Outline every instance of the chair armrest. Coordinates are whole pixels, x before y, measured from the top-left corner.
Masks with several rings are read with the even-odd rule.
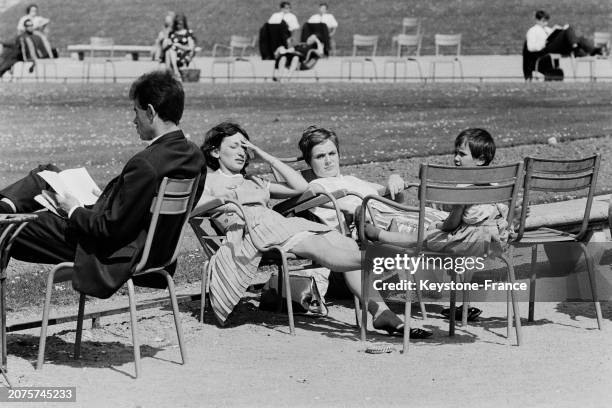
[[[358,234],[360,242],[366,242],[367,240],[365,233],[365,219],[366,209],[369,210],[368,203],[369,205],[369,201],[378,201],[387,205],[390,207],[407,212],[420,212],[420,209],[416,207],[403,205],[389,199],[384,198],[376,195],[367,195],[363,200],[360,213],[359,214],[359,224]]]
[[[216,55],[217,48],[220,48],[231,49],[231,47],[223,44],[215,43],[213,46],[212,53],[212,57],[215,57]]]
[[[338,199],[347,195],[346,190],[337,190],[330,193],[320,192],[315,192],[308,190],[302,194],[279,203],[273,207],[274,210],[284,215],[293,212],[297,213],[326,204],[333,201],[333,199]]]
[[[200,206],[196,210],[191,213],[190,218],[199,217],[203,216],[207,213],[214,209],[223,205],[226,204],[225,200],[224,200],[220,198],[213,198],[213,199],[206,203]]]

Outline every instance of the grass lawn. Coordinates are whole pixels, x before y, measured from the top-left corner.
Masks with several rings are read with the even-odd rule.
[[[593,31],[609,30],[612,5],[609,0],[540,0],[536,2],[523,0],[336,0],[329,2],[330,9],[340,24],[335,37],[339,55],[347,55],[351,52],[353,34],[379,35],[378,55],[393,55],[391,37],[401,32],[402,17],[421,17],[424,34],[422,54],[433,54],[433,37],[435,33],[463,33],[462,52],[468,54],[520,54],[526,30],[533,24],[536,9],[546,9],[551,15],[551,22],[561,24],[570,23],[582,34],[592,36]],[[152,44],[162,26],[165,13],[169,10],[185,13],[205,55],[210,54],[214,43],[228,43],[230,35],[255,36],[272,13],[278,9],[279,1],[275,0],[128,0],[101,0],[84,2],[80,0],[50,0],[40,3],[40,14],[51,19],[51,42],[62,51],[68,44],[87,43],[90,36],[109,36],[114,38],[117,44]],[[6,40],[13,38],[17,21],[23,15],[30,0],[22,0],[0,15],[0,38]],[[319,0],[301,0],[292,2],[293,10],[301,24],[318,11]]]
[[[500,147],[542,143],[552,136],[562,141],[612,134],[611,108],[612,84],[437,84],[433,85],[395,84],[250,84],[219,85],[198,84],[186,86],[187,99],[183,127],[195,143],[200,144],[206,130],[222,120],[233,119],[244,125],[255,143],[275,155],[292,156],[297,154],[297,140],[305,127],[314,123],[335,129],[341,139],[343,165],[451,153],[453,140],[460,130],[477,126],[489,129]],[[101,187],[119,173],[126,160],[143,147],[131,122],[133,116],[125,85],[105,85],[6,84],[0,90],[0,186],[5,186],[39,163],[53,162],[64,168],[86,166]],[[44,267],[22,264],[10,271],[14,277],[9,284],[9,303],[14,308],[37,303],[42,299]],[[197,280],[202,257],[192,236],[189,236],[181,260],[180,281]]]

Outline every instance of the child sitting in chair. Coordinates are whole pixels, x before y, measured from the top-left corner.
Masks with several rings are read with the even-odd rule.
[[[508,206],[500,203],[494,204],[464,205],[454,205],[444,209],[450,211],[447,218],[442,222],[430,224],[425,233],[425,247],[429,250],[454,254],[478,256],[485,256],[492,251],[500,250],[508,240],[509,230],[506,218],[508,214]],[[493,139],[485,129],[472,128],[463,131],[456,137],[454,161],[455,166],[467,167],[488,166],[493,160],[496,149]],[[399,231],[381,230],[370,224],[365,224],[365,236],[370,240],[407,247],[416,245],[418,238],[417,229]],[[469,308],[468,320],[474,320],[482,311],[476,308]],[[457,308],[459,314],[462,308]]]

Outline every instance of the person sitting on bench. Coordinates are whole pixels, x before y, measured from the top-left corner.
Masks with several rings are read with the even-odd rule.
[[[305,42],[299,43],[294,47],[288,48],[281,46],[275,51],[275,73],[280,71],[280,78],[288,75],[288,72],[300,70],[309,70],[313,68],[317,62],[324,54],[324,45],[313,33]],[[279,76],[274,75],[273,80],[279,80]]]

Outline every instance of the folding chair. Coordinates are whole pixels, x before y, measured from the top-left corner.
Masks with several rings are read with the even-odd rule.
[[[149,274],[158,274],[164,277],[167,283],[174,317],[182,363],[186,363],[186,352],[184,346],[178,306],[172,276],[166,271],[167,267],[175,262],[178,254],[181,239],[192,208],[200,176],[190,179],[174,179],[165,177],[159,186],[157,195],[153,200],[150,210],[151,218],[142,255],[139,261],[134,267],[132,273],[132,277],[140,277]],[[55,283],[72,280],[74,262],[65,262],[57,265],[51,270],[47,279],[46,297],[43,312],[37,367],[38,370],[43,368],[50,305],[52,292]],[[130,312],[131,327],[135,367],[135,377],[138,378],[140,373],[140,345],[137,333],[136,303],[133,281],[131,277],[127,282]],[[86,294],[80,293],[74,358],[79,358],[80,352]],[[166,230],[156,228],[162,225],[169,227],[168,222],[181,227],[175,230],[179,232],[169,241]],[[154,265],[150,265],[149,257],[153,254],[158,261]],[[163,237],[163,245],[156,240]],[[175,243],[169,247],[169,242]]]
[[[116,83],[116,71],[114,61],[117,60],[114,56],[114,39],[110,37],[90,37],[90,48],[89,52],[84,54],[83,67],[82,75],[84,80],[89,83],[90,79],[91,66],[95,64],[101,64],[103,67],[103,79],[106,83],[107,68],[107,64],[111,66],[113,82]]]
[[[347,190],[339,190],[331,193],[324,193],[315,200],[307,202],[308,208],[304,208],[304,205],[296,204],[296,198],[287,200],[276,205],[274,209],[278,212],[286,216],[298,216],[305,211],[309,208],[313,208],[324,205],[330,205],[335,210],[339,231],[346,236],[351,237],[351,233],[347,220],[347,215],[343,214],[337,201],[343,197],[354,196],[363,201],[365,196],[355,192]],[[309,183],[317,178],[310,168],[300,171],[301,174]],[[418,289],[417,294],[421,313],[423,320],[427,320],[427,315],[424,303],[421,298],[421,291]],[[357,327],[361,325],[361,321],[359,313],[360,307],[358,298],[354,296]],[[291,158],[282,158],[282,162],[295,164],[303,161],[303,157],[295,157]],[[280,175],[272,168],[275,177],[279,181]],[[372,209],[368,207],[368,211],[371,216]],[[352,218],[354,214],[348,214],[348,217]],[[384,195],[384,188],[379,193]]]
[[[523,179],[523,162],[500,166],[474,167],[451,167],[427,164],[420,164],[420,183],[409,185],[418,188],[419,207],[413,207],[400,205],[390,200],[375,196],[367,196],[363,201],[359,235],[366,248],[374,244],[365,238],[364,223],[364,211],[369,201],[376,200],[398,209],[408,212],[419,212],[418,239],[415,249],[415,254],[430,256],[449,256],[449,253],[441,253],[428,250],[425,245],[425,205],[431,203],[457,205],[473,205],[478,204],[509,203],[509,210],[507,218],[508,225],[512,225],[516,200]],[[362,283],[362,315],[361,340],[366,341],[367,313],[363,313],[363,306],[368,300],[369,271],[365,268]],[[406,290],[406,296],[403,352],[407,352],[409,344],[411,305],[411,290]],[[512,246],[508,245],[507,249],[501,254],[493,253],[492,255],[502,259],[507,267],[507,279],[514,285],[515,277],[512,261]],[[517,299],[512,289],[510,292],[516,329],[517,345],[521,345],[522,337],[520,317]],[[450,300],[449,336],[454,335],[455,317],[455,293],[453,289]],[[467,292],[464,291],[463,324],[467,325]],[[451,271],[453,281],[457,283],[458,273]],[[507,334],[509,338],[511,324],[509,312]],[[381,245],[393,249],[398,247]],[[459,253],[451,256],[461,256]]]
[[[395,37],[395,41],[397,44],[397,56],[394,58],[389,58],[384,61],[384,74],[386,78],[387,65],[393,65],[393,81],[395,82],[397,78],[397,65],[401,64],[404,68],[403,73],[404,78],[406,78],[408,70],[408,63],[411,62],[416,64],[420,81],[422,78],[422,71],[421,66],[418,60],[420,56],[421,40],[420,34],[415,35],[401,34]],[[402,57],[402,47],[406,47],[407,49],[414,48],[413,53],[409,53],[407,57]]]
[[[252,38],[233,35],[230,38],[230,43],[227,45],[217,43],[213,45],[212,56],[213,58],[211,68],[211,73],[214,82],[214,73],[215,65],[226,65],[227,69],[227,78],[228,82],[234,77],[235,71],[235,66],[237,62],[245,62],[250,65],[251,73],[254,80],[255,78],[255,67],[253,62],[245,56],[247,49],[255,46],[256,37]],[[225,49],[229,51],[229,56],[225,57],[218,57],[216,52],[220,49]]]
[[[582,63],[584,64],[588,64],[589,72],[589,80],[594,81],[596,77],[596,63],[598,59],[602,59],[606,58],[604,55],[600,56],[596,56],[576,57],[573,52],[570,55],[571,65],[573,73],[574,79],[577,79],[578,65]],[[611,47],[611,34],[608,32],[594,32],[594,38],[593,42],[595,47],[601,46],[606,48],[606,52],[609,52]]]
[[[596,292],[593,260],[589,255],[587,246],[589,217],[593,200],[600,163],[600,154],[582,159],[546,159],[530,157],[525,158],[525,167],[526,171],[522,209],[518,233],[512,244],[517,247],[532,247],[530,286],[530,296],[528,321],[532,322],[534,318],[534,310],[536,287],[536,274],[535,267],[537,259],[537,249],[539,244],[562,243],[578,243],[585,259],[592,297],[596,312],[598,328],[602,330],[602,315]],[[588,189],[583,217],[580,229],[577,233],[570,233],[550,228],[543,227],[532,230],[526,230],[525,223],[530,199],[534,192],[574,192]]]
[[[282,309],[282,295],[285,294],[289,325],[291,335],[295,335],[295,331],[289,274],[291,271],[309,269],[319,266],[313,265],[290,265],[288,261],[300,259],[296,255],[286,252],[279,246],[261,247],[254,239],[253,244],[258,251],[264,254],[259,266],[275,265],[279,268],[278,280],[278,287],[282,289],[279,299],[278,312]],[[192,214],[189,223],[202,247],[204,253],[209,260],[222,244],[226,236],[216,229],[210,217],[215,209],[226,204],[231,204],[235,206],[236,212],[244,217],[244,210],[242,205],[234,200],[215,198],[205,206],[201,206],[198,213]],[[202,267],[201,294],[200,321],[203,322],[207,294],[209,285],[208,266],[208,260]],[[295,204],[306,210],[312,205],[317,205],[320,201],[316,198],[322,195],[306,193],[300,198],[296,198]],[[249,234],[249,226],[245,222],[244,233]]]
[[[361,65],[361,78],[365,78],[365,64],[368,63],[372,65],[374,77],[370,77],[370,80],[378,78],[377,73],[376,64],[373,58],[376,56],[378,36],[374,35],[363,35],[355,34],[353,37],[353,49],[351,57],[346,57],[341,60],[341,77],[344,77],[344,66],[348,64],[348,80],[351,80],[352,76],[352,68],[353,64],[357,64]],[[364,56],[357,56],[359,48],[371,48],[371,54]]]
[[[455,64],[459,68],[461,80],[463,81],[463,70],[462,63],[460,59],[461,51],[461,42],[462,34],[435,34],[434,38],[435,44],[435,56],[430,63],[430,69],[432,81],[435,81],[435,71],[437,64],[452,64],[452,78],[455,79]],[[454,48],[456,50],[451,54],[445,56],[442,52],[442,47]]]

